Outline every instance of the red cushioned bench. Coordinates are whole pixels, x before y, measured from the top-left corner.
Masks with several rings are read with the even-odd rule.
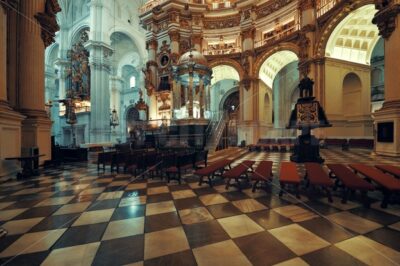
[[[201,186],[203,182],[204,183],[208,183],[211,188],[212,186],[212,181],[218,174],[219,171],[221,176],[225,170],[230,169],[230,165],[232,162],[232,160],[226,159],[222,159],[220,160],[215,162],[206,167],[205,167],[194,172],[194,176],[195,175],[199,176],[199,186]],[[208,181],[203,180],[204,177],[208,177]]]
[[[375,189],[374,186],[361,178],[344,165],[342,164],[327,164],[327,166],[330,170],[330,177],[337,178],[335,183],[335,187],[339,186],[343,186],[343,197],[341,201],[344,205],[347,201],[350,191],[354,191],[359,190],[363,197],[365,204],[369,205],[367,196],[367,192]]]
[[[272,171],[272,167],[273,163],[272,161],[261,161],[258,165],[256,169],[254,171],[252,175],[252,180],[254,180],[254,182],[252,190],[254,193],[257,188],[263,188],[260,186],[256,186],[261,182],[266,182],[264,183],[271,182],[273,177]]]
[[[296,197],[300,199],[299,191],[299,187],[301,180],[297,170],[296,164],[292,162],[282,162],[280,168],[280,178],[279,176],[280,185],[281,189],[280,190],[279,196],[282,196],[287,187],[287,186],[291,185],[295,186],[296,190]]]
[[[245,179],[249,181],[248,175],[248,171],[253,172],[253,171],[252,167],[255,162],[256,161],[245,160],[223,174],[222,177],[228,179],[226,183],[226,189],[227,189],[231,186],[235,186],[240,190],[242,189],[240,181],[240,179]],[[235,184],[231,184],[231,179],[235,180]]]
[[[381,204],[381,208],[386,208],[389,202],[391,194],[395,192],[400,192],[400,181],[392,176],[388,175],[373,167],[362,164],[350,164],[349,166],[357,173],[361,174],[370,182],[372,181],[377,184],[384,194],[384,198]]]
[[[375,167],[382,171],[382,172],[390,174],[398,178],[400,178],[400,167],[393,166],[391,165],[375,165]]]
[[[307,183],[307,188],[310,184],[313,186],[317,187],[321,187],[326,193],[328,197],[329,202],[332,202],[332,199],[331,194],[329,188],[333,187],[334,183],[333,182],[329,177],[329,176],[324,170],[320,164],[308,162],[304,164],[306,173],[305,174],[304,179],[305,179]]]

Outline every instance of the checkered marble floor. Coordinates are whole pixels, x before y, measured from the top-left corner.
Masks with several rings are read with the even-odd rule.
[[[187,173],[181,186],[174,181],[169,184],[159,178],[149,179],[135,179],[128,175],[98,172],[94,164],[65,165],[62,169],[46,169],[41,176],[33,179],[0,181],[0,225],[10,233],[0,241],[0,265],[230,265],[400,265],[400,206],[394,205],[384,210],[379,207],[379,193],[371,195],[377,201],[368,209],[364,208],[356,195],[345,205],[340,203],[340,199],[336,196],[333,203],[329,203],[324,195],[316,191],[303,191],[300,201],[286,193],[281,199],[277,195],[277,187],[275,182],[263,190],[252,193],[250,187],[238,192],[234,187],[226,191],[222,180],[217,179],[212,189],[205,184],[199,188],[198,179]],[[357,162],[372,164],[377,163],[399,164],[400,160],[371,156],[369,151],[357,150],[346,152],[339,150],[323,150],[322,154],[328,162],[346,163]],[[254,152],[245,154],[236,163],[246,159],[259,161],[264,160],[274,160],[274,176],[279,177],[279,162],[289,160],[289,153],[275,153]],[[218,155],[213,155],[213,160],[218,159]]]

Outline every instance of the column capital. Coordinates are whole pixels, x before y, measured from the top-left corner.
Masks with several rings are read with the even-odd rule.
[[[179,31],[175,30],[171,30],[173,31],[169,31],[168,34],[170,38],[170,39],[171,42],[176,41],[174,42],[179,42],[180,38],[180,34]]]
[[[56,14],[61,11],[61,9],[57,1],[58,0],[46,0],[45,4],[45,8],[44,12],[39,12],[34,15],[34,16],[39,23],[41,27],[41,36],[44,43],[45,47],[47,47],[55,41],[55,33],[60,29],[56,19]]]
[[[375,1],[375,6],[378,11],[375,15],[372,21],[375,25],[376,24],[379,30],[379,34],[385,39],[388,39],[396,28],[396,24],[395,20],[400,12],[400,3],[397,1],[391,0],[393,1],[385,1],[379,0],[381,1]]]

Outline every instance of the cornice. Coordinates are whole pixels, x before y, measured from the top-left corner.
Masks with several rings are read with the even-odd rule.
[[[396,27],[396,19],[398,15],[399,13],[400,15],[400,3],[395,4],[393,0],[391,1],[376,1],[375,5],[378,10],[373,19],[372,22],[377,25],[377,26],[379,30],[379,34],[385,39],[389,39]]]

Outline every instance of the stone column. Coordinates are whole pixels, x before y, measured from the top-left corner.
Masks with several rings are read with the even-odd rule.
[[[13,161],[5,161],[3,158],[21,156],[21,122],[25,117],[14,111],[10,105],[9,98],[7,91],[8,83],[8,72],[12,71],[7,67],[10,65],[16,65],[17,62],[11,60],[7,65],[8,54],[9,50],[7,46],[8,40],[7,31],[9,27],[13,26],[9,20],[9,16],[11,12],[16,13],[9,7],[12,7],[12,1],[8,1],[0,0],[0,39],[2,40],[0,43],[0,176],[11,175],[18,171],[18,164]],[[11,90],[16,91],[15,86]]]
[[[148,58],[148,62],[146,63],[147,75],[151,76],[145,78],[149,80],[146,83],[147,94],[149,98],[149,115],[152,120],[157,119],[158,115],[157,101],[155,91],[158,85],[158,81],[157,66],[156,57],[158,46],[157,39],[153,38],[147,42]]]
[[[45,92],[44,75],[45,71],[44,60],[44,56],[45,48],[54,41],[55,32],[59,29],[57,23],[55,14],[61,10],[56,0],[37,0],[33,1],[20,1],[20,11],[25,18],[19,20],[19,92],[18,103],[20,111],[27,117],[22,124],[22,148],[38,147],[40,154],[46,155],[40,158],[40,162],[51,159],[51,123],[45,111]]]
[[[103,42],[89,40],[85,45],[85,47],[90,53],[89,63],[91,72],[91,80],[90,97],[91,105],[89,141],[91,143],[102,143],[110,141],[110,90],[109,86],[110,64],[109,58],[112,52],[112,48],[110,46]]]
[[[385,55],[385,73],[384,77],[385,89],[385,100],[381,109],[373,113],[375,137],[375,151],[377,154],[389,156],[400,156],[400,104],[399,81],[400,71],[398,59],[400,55],[399,49],[400,45],[400,1],[396,0],[392,1],[375,1],[378,10],[372,22],[378,26],[380,34],[384,39]],[[393,123],[393,141],[388,142],[384,142],[378,139],[378,131],[380,123]]]

